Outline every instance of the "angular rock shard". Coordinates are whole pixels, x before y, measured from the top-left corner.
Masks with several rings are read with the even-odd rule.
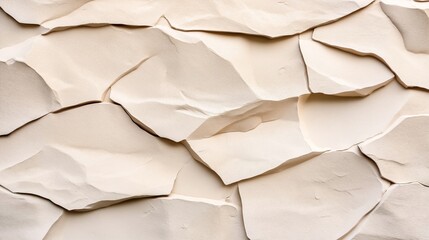
[[[239,131],[219,133],[211,137],[193,140],[188,140],[187,143],[197,157],[220,176],[225,184],[228,184],[256,176],[273,169],[288,161],[295,160],[313,153],[317,150],[312,149],[305,140],[300,130],[297,109],[297,97],[286,101],[271,103],[266,109],[272,108],[271,115],[265,116],[253,116],[235,124],[243,125],[251,121],[260,123],[257,127],[251,130],[243,132]],[[273,117],[275,112],[277,120],[269,120],[269,117]]]
[[[57,100],[55,94],[40,76],[38,73],[25,64],[18,62],[9,63],[0,62],[0,135],[8,134],[25,124],[38,118],[52,111],[58,110],[61,106]]]
[[[297,239],[316,239],[325,240],[337,239],[347,232],[368,212],[373,208],[380,199],[382,194],[382,186],[379,178],[367,159],[350,152],[333,152],[326,153],[279,172],[255,178],[239,183],[239,190],[243,205],[243,213],[245,226],[247,234],[250,239],[270,240]]]
[[[184,30],[198,30],[213,31],[236,32],[274,37],[289,35],[293,35],[322,24],[336,20],[368,5],[372,0],[330,1],[320,0],[305,1],[295,0],[282,0],[284,1],[272,0],[267,1],[261,0],[255,0],[247,1],[239,0],[232,3],[228,1],[209,1],[187,0],[176,4],[174,8],[167,12],[165,16],[172,24],[176,28]],[[185,9],[181,6],[191,6]]]
[[[314,93],[321,93],[329,95],[350,96],[362,96],[370,94],[375,90],[387,84],[395,76],[384,64],[372,57],[366,56],[360,56],[352,54],[330,47],[326,46],[311,39],[312,31],[300,34],[300,48],[306,65],[310,90]]]
[[[398,80],[405,86],[410,87],[417,87],[429,89],[429,81],[426,80],[429,73],[429,54],[423,53],[416,53],[407,49],[405,45],[414,45],[414,43],[404,43],[404,39],[408,42],[418,41],[420,48],[426,49],[429,45],[429,41],[424,39],[428,39],[425,32],[427,27],[422,25],[429,24],[429,20],[425,19],[422,23],[420,10],[416,10],[413,17],[409,18],[409,12],[405,15],[400,14],[398,21],[407,26],[407,30],[400,31],[387,15],[383,11],[379,2],[375,2],[368,7],[350,16],[332,24],[316,28],[313,35],[313,39],[338,48],[344,49],[351,52],[366,55],[373,55],[385,62],[396,75]],[[399,13],[394,10],[392,10],[396,17]],[[415,38],[417,33],[418,38]]]
[[[227,186],[223,184],[220,178],[212,171],[197,161],[193,160],[188,162],[180,171],[177,176],[172,193],[173,194],[182,195],[191,197],[212,199],[232,203],[240,208],[241,204],[238,193],[238,184],[232,184]]]
[[[429,198],[429,188],[428,188],[416,183],[411,184],[394,184],[385,194],[381,202],[374,211],[370,214],[357,234],[353,238],[353,240],[368,240],[391,239],[429,239],[429,228],[427,228],[427,224],[429,221],[429,208],[427,201]]]
[[[0,8],[0,26],[1,24],[0,33],[0,49],[17,44],[28,39],[32,37],[40,34],[44,31],[42,27],[35,25],[23,25],[18,23],[11,17]]]
[[[304,64],[300,55],[297,37],[286,38],[277,40],[270,40],[258,38],[245,38],[241,36],[231,36],[202,33],[183,33],[160,26],[164,34],[163,37],[148,36],[148,40],[152,39],[157,42],[158,46],[162,46],[162,51],[153,51],[152,55],[143,61],[139,67],[122,78],[112,87],[111,96],[112,100],[121,104],[137,121],[142,126],[160,136],[176,141],[209,137],[215,134],[236,122],[265,112],[263,100],[280,100],[297,96],[308,93]],[[257,125],[251,125],[248,129],[253,128]]]
[[[367,141],[359,145],[362,152],[375,161],[383,177],[388,179],[393,182],[398,183],[419,182],[429,186],[429,164],[428,160],[429,156],[429,115],[422,115],[418,116],[407,116],[399,119],[386,132]]]
[[[429,96],[426,92],[418,90],[405,90],[395,81],[392,82],[368,96],[361,98],[348,98],[315,94],[300,98],[299,109],[300,124],[305,138],[312,146],[324,149],[338,150],[347,149],[353,145],[360,143],[382,132],[395,120],[402,115],[425,114],[429,114]]]
[[[381,3],[381,7],[383,11],[390,19],[401,33],[406,49],[411,52],[429,54],[429,3],[416,3],[406,0],[383,0]]]
[[[67,213],[55,224],[44,239],[47,240],[55,240],[59,238],[66,240],[92,240],[95,236],[100,237],[105,240],[112,240],[123,239],[125,235],[127,240],[153,239],[166,240],[184,239],[237,240],[247,239],[245,235],[240,213],[234,205],[225,202],[206,199],[189,197],[177,195],[173,195],[165,198],[159,198],[130,201],[113,206],[85,213]]]
[[[93,104],[62,112],[48,115],[30,125],[23,128],[7,137],[0,138],[2,162],[0,164],[1,171],[0,184],[15,192],[22,192],[40,195],[69,210],[93,209],[110,205],[117,202],[132,198],[170,194],[177,174],[183,165],[192,158],[183,146],[159,139],[147,133],[134,124],[120,107],[112,104]]]
[[[155,52],[159,51],[160,47],[155,47],[154,39],[148,39],[145,35],[148,31],[145,29],[129,29],[124,27],[120,27],[106,26],[108,27],[93,28],[85,27],[72,29],[67,31],[57,32],[41,36],[34,41],[28,51],[23,57],[23,61],[36,70],[56,93],[63,107],[76,105],[87,102],[98,101],[102,100],[105,93],[112,84],[124,74],[135,66],[142,60]]]
[[[29,195],[17,194],[12,193],[0,187],[0,239],[13,239],[28,240],[43,239],[51,227],[60,217],[63,213],[63,210],[50,202],[41,198]]]
[[[90,24],[118,24],[138,26],[153,26],[161,16],[165,16],[175,28],[183,30],[194,30],[232,32],[276,37],[296,34],[319,25],[336,20],[368,5],[373,0],[343,0],[337,1],[315,0],[310,1],[290,0],[279,1],[275,0],[266,1],[262,0],[245,1],[241,0],[232,2],[226,1],[214,1],[184,0],[180,1],[162,0],[155,1],[145,0],[124,0],[120,2],[113,0],[82,0],[76,1],[72,0],[50,1],[32,0],[28,1],[16,0],[1,0],[0,6],[18,21],[24,23],[40,24],[51,29]]]

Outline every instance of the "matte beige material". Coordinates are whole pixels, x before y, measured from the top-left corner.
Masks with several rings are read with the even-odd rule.
[[[158,46],[162,47],[162,51],[156,52],[142,61],[138,68],[120,79],[113,87],[110,95],[113,101],[120,103],[137,121],[143,127],[161,136],[178,142],[187,139],[198,139],[211,136],[224,129],[244,131],[242,126],[234,123],[253,116],[262,118],[267,114],[266,105],[272,104],[262,100],[280,100],[297,96],[308,93],[306,84],[305,67],[299,51],[298,37],[271,40],[258,38],[245,38],[241,36],[231,36],[203,33],[182,33],[163,26],[158,26],[164,33],[163,38],[159,37],[153,40]],[[246,129],[251,129],[257,126],[260,122],[251,123],[247,121]],[[154,39],[155,35],[149,36],[147,40]],[[268,48],[261,48],[265,43]],[[251,58],[255,54],[258,58]],[[148,31],[158,31],[154,29]]]
[[[383,11],[390,19],[398,29],[402,36],[406,49],[411,52],[429,54],[429,3],[418,3],[408,0],[383,0],[381,3],[381,7]]]
[[[20,22],[40,24],[48,28],[59,28],[90,24],[119,24],[137,26],[154,26],[159,18],[164,17],[177,29],[186,30],[195,30],[229,32],[235,32],[273,37],[297,34],[313,27],[336,20],[368,5],[373,0],[342,0],[338,1],[324,0],[313,0],[309,1],[293,0],[279,1],[275,0],[225,1],[216,1],[184,0],[180,1],[168,0],[159,0],[155,1],[145,0],[124,0],[119,2],[115,0],[81,0],[77,1],[73,0],[45,1],[41,0],[0,0],[0,6]]]
[[[158,51],[155,40],[159,34],[157,30],[135,29],[129,29],[124,27],[120,27],[106,26],[108,27],[94,28],[85,27],[72,29],[66,31],[56,32],[37,38],[32,44],[32,46],[23,57],[23,61],[36,70],[56,93],[61,104],[65,107],[93,101],[99,101],[103,99],[104,95],[108,89],[113,83],[138,64],[141,60]],[[150,39],[144,36],[153,32],[154,37]]]
[[[0,49],[13,45],[26,40],[31,37],[38,35],[43,32],[43,28],[39,26],[35,25],[23,25],[18,23],[11,17],[0,8],[0,27],[1,25],[0,32]]]
[[[369,160],[350,152],[332,152],[324,154],[276,173],[258,177],[239,183],[239,189],[242,200],[244,221],[247,234],[250,239],[270,240],[297,239],[313,239],[328,240],[337,239],[346,233],[368,212],[375,206],[382,196],[382,186],[377,174],[370,165]]]
[[[188,197],[179,195],[172,195],[165,198],[160,198],[137,200],[127,202],[94,211],[83,213],[66,213],[52,228],[43,240],[58,240],[59,238],[63,240],[92,240],[96,237],[105,240],[116,240],[125,238],[129,240],[151,239],[164,240],[189,239],[208,240],[242,240],[247,239],[245,235],[240,213],[234,205],[225,202],[201,198]]]
[[[0,138],[2,160],[0,164],[0,184],[15,192],[32,193],[49,199],[55,203],[69,210],[93,209],[110,205],[117,202],[132,198],[150,196],[165,195],[171,192],[177,174],[184,164],[193,159],[183,146],[153,137],[134,124],[120,107],[112,104],[92,104],[54,114],[49,114],[36,122],[23,128],[7,137]]]
[[[241,204],[238,193],[238,184],[232,184],[227,186],[223,184],[220,178],[212,171],[201,163],[195,160],[186,163],[186,165],[181,169],[176,178],[172,192],[174,194],[182,195],[199,198],[204,198],[223,201],[235,204],[238,208]]]
[[[299,105],[299,114],[301,127],[304,137],[312,146],[324,149],[339,150],[346,149],[352,146],[368,139],[384,131],[395,120],[402,115],[408,115],[429,113],[429,96],[426,92],[417,90],[404,90],[396,81],[392,81],[391,83],[367,96],[362,98],[348,98],[318,94],[313,94],[307,97],[300,98]]]
[[[30,195],[14,194],[1,187],[0,188],[0,239],[9,239],[30,240],[43,239],[51,227],[60,217],[63,213],[63,210],[46,200]]]
[[[408,50],[405,46],[403,38],[415,38],[407,35],[403,36],[395,25],[383,11],[379,2],[375,2],[368,7],[350,16],[332,24],[316,28],[313,35],[313,39],[335,47],[341,48],[351,52],[366,55],[373,55],[384,61],[397,76],[398,80],[404,85],[408,87],[417,87],[429,89],[429,81],[426,79],[429,74],[429,55],[424,53],[416,53]],[[410,32],[422,32],[420,37],[415,39],[419,42],[419,47],[426,49],[429,43],[425,33],[427,27],[421,26],[426,24],[417,16],[409,19],[406,14],[397,19],[403,24],[407,25]],[[414,43],[410,43],[406,45],[414,45]],[[413,21],[411,25],[409,21]],[[425,19],[426,23],[429,20]]]
[[[220,176],[225,184],[228,184],[256,176],[273,169],[288,161],[297,160],[301,157],[314,153],[317,149],[312,149],[305,140],[300,129],[297,110],[297,98],[293,98],[282,102],[272,104],[271,108],[280,115],[279,119],[271,121],[266,121],[258,116],[254,116],[250,117],[241,123],[236,124],[243,125],[250,121],[262,122],[257,127],[251,130],[243,132],[239,131],[220,133],[211,137],[187,141],[188,145],[196,155]]]
[[[36,72],[25,64],[18,62],[9,63],[0,62],[0,135],[8,134],[27,123],[36,119],[52,111],[59,109],[60,105],[56,99],[56,97],[50,88]]]
[[[429,186],[429,174],[428,172],[429,164],[428,160],[429,156],[429,115],[422,115],[418,116],[406,116],[399,119],[386,132],[360,144],[360,148],[363,153],[374,160],[378,166],[383,177],[397,183],[419,182]]]
[[[372,57],[366,56],[359,56],[324,45],[311,39],[312,31],[300,34],[300,48],[306,65],[310,90],[314,93],[321,93],[329,95],[350,96],[361,96],[368,95],[377,89],[387,84],[393,79],[394,75],[384,64]]]
[[[410,184],[395,184],[387,191],[377,208],[370,214],[362,227],[352,240],[368,240],[413,239],[429,239],[429,229],[426,224],[429,222],[429,208],[427,201],[429,198],[429,188],[416,183]]]

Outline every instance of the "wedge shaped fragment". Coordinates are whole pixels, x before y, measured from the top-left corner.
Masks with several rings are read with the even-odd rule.
[[[347,98],[343,97],[313,94],[308,97],[300,97],[299,108],[300,125],[305,138],[309,143],[317,147],[325,149],[338,150],[347,149],[352,146],[368,139],[382,132],[394,121],[402,115],[429,114],[429,95],[424,91],[410,89],[405,91],[395,80],[384,87],[365,97]]]
[[[18,194],[12,193],[1,187],[0,188],[0,239],[13,239],[28,240],[43,239],[51,227],[60,217],[63,214],[63,210],[59,207],[44,199],[30,195]]]
[[[360,56],[327,46],[311,39],[312,31],[300,34],[300,48],[306,65],[310,90],[314,93],[321,93],[329,95],[350,96],[361,96],[368,95],[377,89],[387,84],[394,76],[392,72],[382,63],[373,57],[367,56]]]
[[[422,115],[418,116],[406,116],[399,119],[385,132],[359,145],[360,148],[363,153],[374,160],[381,172],[382,176],[396,183],[420,182],[422,184],[429,186],[429,171],[428,173],[429,164],[428,160],[429,156],[429,115]]]
[[[284,1],[272,0],[268,1],[262,0],[254,0],[246,1],[242,0],[232,1],[210,1],[187,0],[178,3],[169,11],[165,15],[175,28],[185,30],[223,31],[228,32],[236,32],[274,37],[289,35],[293,35],[322,24],[336,20],[349,14],[369,4],[371,0],[332,1],[318,0],[305,1],[295,0],[282,0]],[[189,6],[187,9],[182,6]]]
[[[8,63],[0,62],[0,135],[8,134],[27,123],[36,119],[52,111],[58,110],[61,106],[57,100],[55,94],[40,76],[40,75],[27,65],[19,62]]]
[[[69,210],[93,209],[110,205],[127,199],[148,196],[166,195],[171,192],[177,174],[184,164],[192,158],[183,146],[159,139],[140,129],[119,106],[111,104],[92,104],[62,112],[48,115],[30,125],[23,128],[7,137],[0,138],[0,154],[2,158],[0,176],[0,184],[15,192],[30,193],[44,197]]]
[[[379,2],[375,2],[366,8],[337,22],[325,26],[319,27],[314,30],[313,39],[338,48],[363,55],[370,55],[375,56],[386,63],[395,74],[400,82],[407,87],[416,87],[429,89],[429,81],[426,79],[429,74],[429,54],[422,52],[412,52],[416,51],[405,46],[414,45],[413,41],[418,41],[419,48],[427,49],[429,45],[428,36],[426,36],[426,26],[429,22],[427,18],[421,23],[421,17],[423,13],[417,9],[413,13],[399,14],[396,10],[392,10],[399,18],[392,17],[401,22],[408,29],[401,32],[398,28],[386,14],[383,10]],[[422,34],[422,36],[415,39],[415,34]],[[419,4],[427,5],[427,3],[414,3]]]
[[[337,239],[346,233],[368,212],[375,206],[382,196],[382,186],[379,178],[367,159],[350,152],[329,152],[321,155],[276,173],[258,177],[239,183],[239,189],[243,207],[243,213],[246,232],[250,239],[270,240],[297,239],[316,239],[325,240]]]
[[[352,239],[355,240],[403,239],[429,239],[429,229],[426,227],[429,220],[429,208],[427,201],[429,198],[429,188],[416,183],[411,184],[398,184],[392,185],[385,194],[381,202],[377,207],[367,218],[360,230]]]
[[[270,115],[255,115],[234,124],[243,126],[252,122],[256,122],[260,123],[256,128],[246,131],[222,132],[211,137],[193,140],[188,140],[187,143],[197,157],[220,176],[225,184],[228,184],[256,176],[273,169],[288,161],[295,160],[316,152],[305,140],[300,129],[297,108],[297,98],[268,104],[265,109],[273,109]],[[276,120],[269,120],[276,114]]]
[[[108,26],[97,28],[84,27],[71,29],[66,31],[56,32],[37,38],[33,43],[31,47],[23,58],[23,61],[36,70],[56,93],[63,107],[76,105],[87,102],[102,100],[106,91],[115,81],[128,71],[134,67],[143,59],[159,51],[161,47],[157,45],[154,41],[159,35],[156,30],[138,29],[132,29],[121,27]],[[156,35],[150,40],[144,35],[151,34]]]
[[[114,0],[61,0],[53,1],[31,0],[1,0],[0,6],[19,22],[39,24],[51,29],[90,24],[118,24],[138,26],[154,26],[160,17],[166,17],[176,29],[191,30],[233,32],[274,37],[293,35],[322,24],[333,21],[352,13],[368,5],[373,0],[340,0],[336,1],[316,0],[306,1],[294,0],[272,1],[258,0],[214,1],[184,0],[180,1],[164,0],[151,1],[147,0],[123,0],[119,2]]]
[[[17,44],[31,37],[38,35],[43,32],[43,28],[39,26],[35,25],[22,25],[18,23],[11,17],[0,8],[0,26],[1,24],[0,33],[0,49]]]
[[[165,198],[160,198],[137,200],[130,201],[94,211],[83,213],[67,213],[54,225],[45,238],[45,240],[55,240],[59,238],[66,240],[93,240],[94,236],[107,240],[112,240],[123,239],[125,235],[127,240],[139,240],[143,238],[147,239],[172,240],[178,239],[225,240],[235,239],[238,240],[247,239],[245,235],[240,213],[234,205],[221,201],[211,200],[203,198],[196,198],[178,195],[173,195]]]

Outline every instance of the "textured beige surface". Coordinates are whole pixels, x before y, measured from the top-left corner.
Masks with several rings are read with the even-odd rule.
[[[428,240],[429,132],[429,2],[419,0],[78,0],[0,0],[0,240],[323,240]]]

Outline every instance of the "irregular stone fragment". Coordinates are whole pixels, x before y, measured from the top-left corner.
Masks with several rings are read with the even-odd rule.
[[[429,188],[428,188],[416,183],[406,184],[393,185],[385,194],[381,202],[374,211],[370,214],[357,235],[353,237],[353,240],[407,239],[429,239],[429,228],[426,226],[429,221],[429,208],[427,201],[429,198]]]
[[[67,31],[55,32],[36,39],[29,51],[24,57],[23,61],[36,70],[56,93],[61,103],[65,107],[103,99],[105,93],[112,84],[124,74],[138,64],[142,60],[161,50],[162,46],[157,46],[157,38],[162,37],[158,30],[136,29],[131,29],[120,27],[106,26],[108,27],[94,28],[85,27],[71,29]],[[149,34],[154,36],[150,39],[144,36]]]
[[[210,1],[186,0],[181,2],[176,2],[175,7],[166,13],[166,17],[172,24],[176,28],[184,30],[201,30],[233,32],[262,35],[270,37],[275,37],[287,35],[293,35],[302,32],[315,26],[335,20],[351,13],[369,4],[371,0],[332,1],[318,0],[307,1],[293,0],[285,0],[281,1],[275,0],[257,0],[245,1],[241,0],[235,1]]]
[[[426,79],[429,74],[429,54],[421,53],[417,53],[407,50],[404,43],[403,36],[395,25],[383,11],[379,2],[375,2],[368,7],[340,21],[314,29],[313,39],[338,48],[344,49],[351,52],[366,55],[373,55],[384,61],[396,75],[398,80],[405,86],[410,87],[417,87],[429,89],[429,81]],[[421,22],[420,17],[416,15],[413,19],[401,15],[400,21],[408,26],[409,32],[421,32],[423,38],[426,27],[422,28],[425,23]],[[419,40],[419,47],[426,49],[429,45],[429,41],[423,41]],[[410,26],[409,21],[413,21]],[[414,37],[404,37],[408,39]]]
[[[63,214],[63,210],[55,205],[46,200],[30,195],[14,194],[0,187],[0,239],[6,239],[33,240],[43,239],[51,227],[59,218]]]
[[[396,183],[419,182],[429,186],[429,171],[428,173],[429,164],[428,160],[429,154],[429,115],[422,115],[420,116],[408,116],[398,119],[396,123],[391,126],[389,130],[361,144],[360,148],[363,153],[374,160],[379,168],[382,176]]]
[[[402,36],[406,49],[411,52],[429,54],[429,3],[416,3],[406,0],[383,0],[381,3],[381,7],[383,11],[390,19],[398,29]]]
[[[204,198],[223,201],[229,202],[234,204],[237,206],[241,205],[241,203],[238,194],[238,184],[232,184],[227,186],[223,184],[220,178],[216,174],[201,163],[195,160],[186,163],[186,165],[181,169],[176,178],[172,192],[174,194],[182,195],[199,198]]]
[[[130,201],[98,210],[85,213],[67,213],[55,224],[43,240],[55,240],[59,239],[66,240],[93,240],[95,236],[104,240],[114,240],[126,238],[128,240],[153,239],[165,240],[188,239],[214,240],[247,239],[245,235],[240,213],[234,205],[222,201],[218,201],[201,198],[196,198],[177,195],[173,195],[165,198],[161,198],[138,200]]]
[[[39,26],[35,25],[23,25],[18,23],[11,17],[7,14],[0,8],[0,27],[1,25],[0,32],[0,49],[16,44],[25,40],[31,37],[38,35],[43,32],[43,28]]]
[[[43,23],[43,26],[49,29],[58,29],[75,26],[95,24],[117,24],[133,26],[154,26],[163,15],[164,15],[174,2],[171,0],[123,0],[119,1],[113,0],[91,0],[70,13],[55,19],[49,20]],[[185,6],[182,2],[180,5]]]
[[[38,118],[52,111],[59,109],[60,105],[56,99],[55,95],[49,87],[40,76],[32,69],[25,64],[18,62],[16,62],[9,64],[0,61],[0,135],[8,134],[25,124]]]
[[[429,95],[425,92],[417,90],[405,90],[395,81],[393,81],[384,87],[368,96],[361,98],[347,98],[317,94],[313,94],[308,97],[300,98],[299,107],[300,125],[306,140],[313,146],[325,149],[339,150],[348,148],[380,133],[384,130],[395,120],[402,115],[429,113]]]
[[[32,193],[49,199],[55,203],[69,210],[90,209],[107,206],[111,204],[131,198],[169,194],[172,190],[175,178],[181,167],[192,158],[183,146],[165,141],[152,136],[144,131],[134,124],[120,107],[112,104],[93,104],[54,114],[50,114],[10,135],[0,139],[2,161],[0,165],[0,184],[15,192]]]
[[[0,0],[0,7],[14,18],[20,23],[35,24],[40,24],[48,20],[60,17],[65,14],[67,14],[78,8],[85,3],[92,0],[57,0],[53,1],[39,0]]]
[[[315,0],[310,1],[290,0],[279,1],[275,0],[229,1],[214,1],[184,0],[180,1],[162,0],[155,1],[145,0],[124,0],[120,2],[113,0],[95,0],[91,1],[85,0],[76,1],[72,0],[50,1],[32,0],[28,1],[18,0],[1,0],[0,5],[7,12],[20,22],[41,24],[49,28],[58,28],[88,24],[119,24],[139,26],[153,26],[161,16],[165,16],[175,28],[183,30],[193,30],[235,32],[273,37],[297,34],[313,27],[336,20],[368,5],[373,0],[343,0],[337,1]]]
[[[298,49],[298,38],[294,37],[281,40],[272,40],[253,38],[247,40],[243,37],[237,36],[221,37],[222,35],[195,33],[182,33],[160,26],[165,34],[165,39],[158,38],[156,42],[159,46],[164,46],[162,51],[148,58],[134,71],[126,75],[112,87],[111,97],[113,101],[120,103],[135,118],[137,123],[160,136],[178,141],[212,136],[228,126],[243,119],[266,112],[263,100],[277,100],[301,95],[307,93],[304,65]],[[224,46],[239,46],[232,51]],[[259,56],[259,60],[250,60],[252,55]],[[258,126],[254,124],[245,128],[250,129]]]
[[[271,240],[296,239],[337,239],[346,233],[369,211],[373,208],[380,199],[382,194],[382,187],[377,174],[370,165],[371,163],[365,158],[350,152],[332,152],[323,154],[314,158],[276,173],[255,178],[239,183],[239,189],[243,205],[243,213],[246,232],[250,239],[267,239]]]
[[[270,107],[280,115],[278,120],[269,121],[257,115],[250,117],[237,124],[245,125],[249,121],[261,122],[256,128],[245,132],[237,131],[220,133],[208,138],[187,141],[190,147],[198,157],[219,175],[225,184],[228,184],[256,176],[275,168],[284,163],[310,154],[314,151],[304,139],[300,129],[297,111],[297,98],[280,102],[272,103]]]
[[[309,93],[308,89],[305,65],[299,47],[299,38],[296,36],[273,39],[266,39],[261,37],[251,36],[246,36],[235,34],[214,34],[203,32],[190,32],[187,34],[201,41],[212,51],[232,64],[243,80],[260,99],[269,100],[281,100]],[[159,27],[171,35],[179,37],[178,32],[164,27]]]
[[[366,56],[360,56],[352,54],[330,47],[326,46],[311,39],[312,31],[300,35],[300,48],[304,58],[306,65],[310,90],[314,93],[322,93],[330,95],[351,96],[361,96],[370,94],[375,90],[387,84],[394,76],[390,70],[383,64],[379,61],[372,57]]]

